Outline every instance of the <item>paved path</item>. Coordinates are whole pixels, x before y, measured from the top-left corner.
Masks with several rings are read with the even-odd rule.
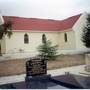
[[[69,72],[73,74],[80,75],[80,72],[84,72],[84,66],[86,65],[81,65],[77,66],[69,67],[65,68],[52,70],[48,70],[47,73],[53,75],[51,76],[56,76],[65,74],[65,72]],[[4,77],[0,77],[0,84],[4,84],[16,82],[24,81],[25,79],[25,74],[20,75],[10,76]]]

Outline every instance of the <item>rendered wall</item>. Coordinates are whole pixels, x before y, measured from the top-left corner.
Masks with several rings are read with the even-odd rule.
[[[81,15],[81,16],[73,27],[74,32],[75,30],[76,43],[76,48],[79,49],[86,49],[86,46],[85,48],[84,44],[81,39],[82,39],[82,37],[83,33],[82,35],[84,27],[86,24],[86,20],[87,14],[85,13]]]
[[[51,40],[53,45],[57,45],[56,44],[59,46],[58,50],[74,50],[76,47],[75,42],[75,38],[74,31],[70,30],[68,30],[68,32],[33,32],[25,31],[27,32],[24,31],[20,32],[14,31],[13,34],[9,40],[8,36],[6,39],[6,53],[10,53],[19,52],[21,48],[24,52],[26,52],[37,53],[37,49],[38,45],[40,45],[42,42],[42,34],[45,34],[48,40]],[[24,35],[26,32],[29,36],[29,44],[24,44]],[[66,33],[67,33],[67,42],[65,42],[64,35]]]
[[[26,52],[32,52],[33,53],[34,52],[35,54],[38,46],[39,45],[42,43],[42,34],[44,33],[36,32],[38,33],[31,32],[14,32],[10,39],[8,38],[6,38],[6,53],[13,52],[11,53],[16,52],[17,52],[21,49],[25,51]],[[48,39],[52,41],[53,42],[53,46],[54,45],[58,44],[58,33],[47,33],[49,32],[45,33],[47,38]],[[29,44],[24,44],[24,34],[27,33],[29,36]]]
[[[76,44],[75,35],[74,31],[72,31],[71,29],[67,31],[67,32],[63,32],[59,34],[59,45],[61,50],[75,50],[76,48]],[[67,35],[67,42],[65,42],[64,35],[66,33]]]
[[[4,36],[1,41],[0,39],[1,47],[1,52],[2,54],[6,53],[6,40]]]
[[[1,49],[1,53],[5,53],[6,51],[6,46],[5,41],[5,37],[3,37],[0,41]],[[0,25],[4,23],[4,21],[1,15],[0,17]]]

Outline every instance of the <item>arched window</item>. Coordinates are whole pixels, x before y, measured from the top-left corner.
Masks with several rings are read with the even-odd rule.
[[[25,34],[24,37],[24,43],[27,44],[29,43],[29,38],[28,34]]]
[[[65,32],[64,37],[65,42],[67,42],[67,32],[66,34]]]

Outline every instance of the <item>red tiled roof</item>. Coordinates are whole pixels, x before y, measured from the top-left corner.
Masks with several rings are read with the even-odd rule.
[[[5,22],[10,21],[12,22],[12,26],[13,30],[24,30],[39,31],[61,31],[72,28],[73,26],[79,18],[81,15],[80,13],[79,15],[73,16],[64,20],[57,20],[45,19],[31,18],[16,17],[10,16],[3,16],[3,17],[5,21]]]

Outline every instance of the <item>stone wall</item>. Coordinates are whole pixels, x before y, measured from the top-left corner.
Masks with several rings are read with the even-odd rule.
[[[76,54],[78,55],[75,54],[73,55],[62,55],[58,56],[56,61],[53,60],[48,62],[48,69],[55,69],[59,68],[68,67],[79,65],[84,65],[86,63],[85,60],[85,55],[83,54],[79,55],[81,54]]]
[[[25,72],[26,71],[25,64],[28,59],[16,59],[12,60],[6,60],[0,61],[0,76],[15,75],[25,73]],[[58,56],[57,60],[53,60],[49,61],[47,65],[48,65],[48,69],[50,69],[61,68],[70,66],[81,65],[85,64],[85,55],[60,55],[62,56]]]
[[[18,59],[20,60],[16,59],[17,60],[13,59],[15,60],[5,60],[7,61],[3,60],[5,61],[0,61],[0,76],[13,75],[25,73],[25,64],[27,60],[25,59]]]

